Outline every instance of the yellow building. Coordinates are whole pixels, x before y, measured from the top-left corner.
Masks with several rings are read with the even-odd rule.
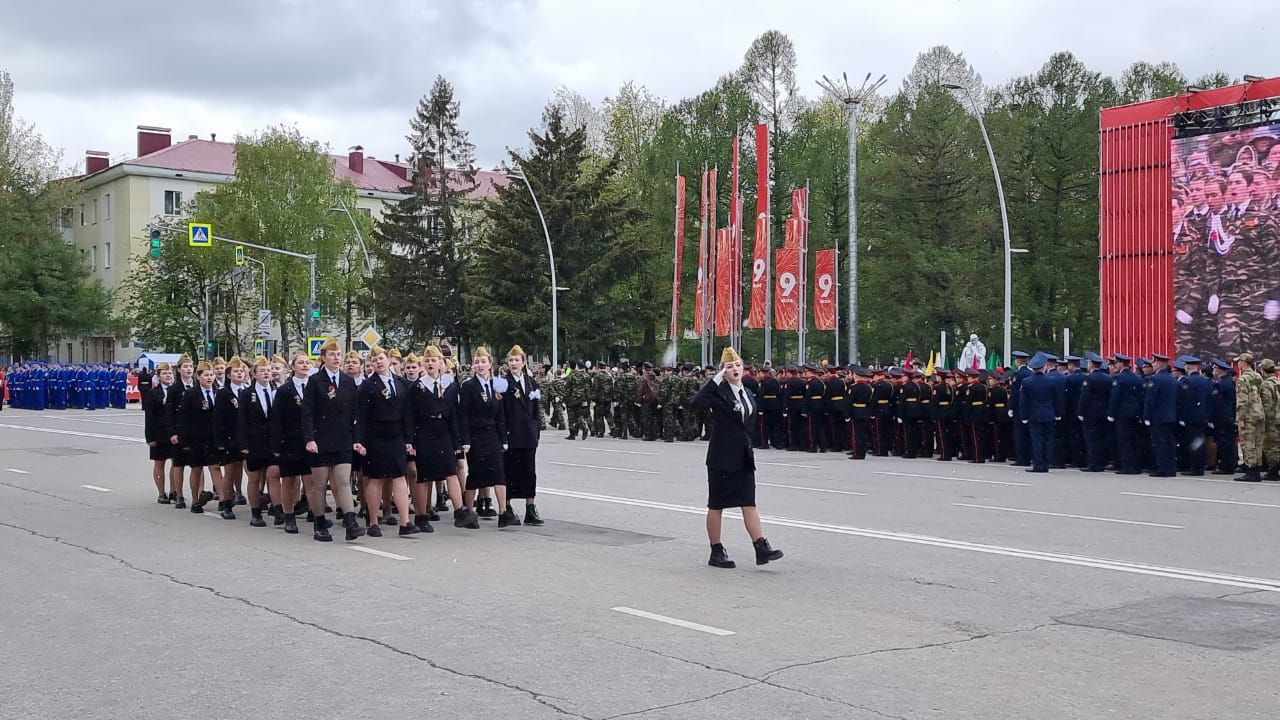
[[[199,192],[233,180],[235,169],[234,144],[191,135],[175,144],[169,128],[138,126],[135,157],[114,162],[106,151],[86,151],[84,175],[79,178],[81,194],[77,202],[62,218],[64,238],[78,248],[91,267],[91,277],[99,280],[112,292],[129,276],[133,258],[149,252],[147,225],[158,218],[179,218],[183,204]],[[361,146],[354,146],[347,155],[331,155],[335,179],[349,179],[357,187],[357,211],[379,220],[386,201],[396,202],[408,196],[400,190],[409,184],[410,168],[397,154],[391,162],[365,155]],[[101,336],[62,341],[50,351],[54,360],[65,362],[133,361],[144,349],[133,339]],[[472,197],[491,198],[507,180],[498,173],[480,171]]]

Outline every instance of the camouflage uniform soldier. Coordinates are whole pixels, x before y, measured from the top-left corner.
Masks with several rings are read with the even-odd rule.
[[[564,378],[564,395],[567,413],[568,427],[569,434],[566,439],[575,440],[580,431],[584,440],[589,436],[589,428],[588,424],[590,408],[589,404],[590,384],[590,378],[582,366],[581,362],[575,362],[571,373]]]
[[[637,379],[637,392],[635,400],[638,404],[639,414],[639,421],[643,440],[656,442],[659,428],[660,383],[654,375],[652,365],[646,362],[643,367],[643,376]]]
[[[633,370],[624,364],[614,379],[612,398],[615,404],[611,418],[611,437],[623,439],[630,437],[639,437],[639,427],[636,415],[638,408],[636,402],[637,380]]]
[[[659,386],[659,401],[662,425],[662,437],[665,442],[674,442],[681,437],[681,428],[678,415],[678,411],[682,392],[682,379],[672,374],[672,368],[663,368]]]
[[[1263,459],[1268,469],[1266,480],[1280,480],[1280,377],[1276,373],[1276,363],[1268,358],[1259,363],[1263,378],[1262,399],[1265,421],[1265,428],[1263,444]]]
[[[678,414],[680,426],[680,439],[688,441],[697,439],[699,430],[697,426],[697,421],[692,405],[692,399],[700,388],[695,372],[697,366],[685,364],[681,369],[679,387]]]
[[[565,382],[563,377],[553,377],[547,384],[546,388],[551,399],[549,405],[550,426],[558,430],[565,430],[567,426],[565,407]]]
[[[1245,470],[1243,475],[1234,479],[1238,481],[1253,482],[1261,481],[1262,450],[1266,431],[1266,418],[1263,403],[1263,379],[1253,367],[1253,355],[1244,352],[1234,360],[1241,365],[1241,373],[1237,383],[1236,416],[1240,440],[1242,460]]]
[[[603,367],[597,366],[591,372],[590,398],[592,403],[591,433],[593,437],[603,438],[605,434],[606,416],[610,414],[613,388],[613,380]]]
[[[1241,208],[1242,202],[1248,199],[1248,188],[1253,182],[1253,173],[1248,167],[1232,170],[1228,183],[1228,196],[1233,205],[1222,213],[1220,222],[1224,229],[1222,239],[1210,246],[1223,256],[1223,275],[1219,330],[1219,339],[1222,347],[1263,348],[1270,340],[1265,330],[1280,314],[1280,293],[1277,289],[1272,270],[1276,265],[1275,246],[1278,234],[1276,219],[1268,212],[1261,212],[1253,207]]]

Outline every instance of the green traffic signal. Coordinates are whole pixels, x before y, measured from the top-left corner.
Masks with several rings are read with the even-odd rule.
[[[161,248],[161,234],[159,230],[152,230],[150,233],[150,248],[149,253],[151,258],[157,258],[160,256]]]

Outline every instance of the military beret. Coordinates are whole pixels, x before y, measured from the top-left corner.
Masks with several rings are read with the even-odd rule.
[[[1026,359],[1030,357],[1030,356],[1027,352],[1019,350],[1015,350],[1010,354],[1015,358]]]
[[[651,362],[646,361],[642,365],[642,369],[647,370],[652,370],[653,366]]]
[[[1152,353],[1152,359],[1165,362],[1169,361],[1169,356],[1165,354],[1159,353]]]

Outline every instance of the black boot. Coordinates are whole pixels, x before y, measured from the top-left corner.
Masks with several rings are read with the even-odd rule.
[[[279,526],[285,523],[284,516],[285,516],[282,505],[278,504],[271,506],[270,512],[273,518],[273,526]]]
[[[454,511],[454,525],[459,528],[474,529],[479,529],[480,526],[476,512],[469,508],[460,508]]]
[[[429,521],[429,516],[425,515],[417,515],[414,519],[414,524],[421,533],[433,533],[434,530]]]
[[[501,528],[511,526],[519,526],[522,524],[508,505],[507,509],[502,512],[498,519],[498,527]]]
[[[255,508],[251,510],[251,516],[250,527],[265,527],[266,524],[262,517],[262,512],[260,508]]]
[[[187,507],[183,496],[177,495],[174,500],[174,509],[184,509]]]
[[[366,529],[367,535],[372,538],[377,537],[382,537],[383,535],[380,525],[376,523],[369,523]]]
[[[526,512],[524,522],[526,525],[537,526],[545,525],[538,512],[535,504],[530,503],[526,505]]]
[[[449,507],[448,503],[444,495],[440,495],[437,499],[434,508],[437,512],[444,512],[448,511]]]
[[[171,504],[171,499],[168,494],[160,493],[157,499],[157,504]]]
[[[293,514],[296,515],[309,511],[308,501],[304,498],[297,500],[293,509]]]
[[[296,522],[296,514],[291,512],[284,514],[284,529],[287,534],[297,534],[299,531]]]
[[[346,531],[346,541],[353,541],[365,534],[365,530],[361,528],[354,512],[345,512],[343,519],[343,524]]]
[[[1267,473],[1263,478],[1264,480],[1269,481],[1280,481],[1280,468],[1272,466]]]
[[[1232,479],[1235,481],[1242,482],[1261,482],[1262,480],[1258,469],[1250,466],[1244,466],[1242,475]]]
[[[729,569],[736,568],[736,563],[729,557],[722,544],[717,543],[711,546],[711,554],[708,563],[709,566]]]
[[[476,504],[476,514],[480,517],[486,519],[492,519],[498,517],[498,513],[493,509],[492,502],[492,498],[480,498]]]
[[[247,505],[247,498],[243,495],[237,495],[234,501],[234,505],[241,506]]]
[[[314,540],[322,542],[332,542],[332,537],[328,530],[329,523],[323,515],[315,517],[313,534]]]
[[[235,520],[234,508],[235,500],[228,500],[220,502],[220,517],[225,520]]]
[[[756,555],[756,565],[762,565],[780,559],[784,556],[782,552],[771,547],[766,538],[762,537],[753,542]]]
[[[420,529],[413,524],[399,525],[399,536],[406,536],[419,533]]]

